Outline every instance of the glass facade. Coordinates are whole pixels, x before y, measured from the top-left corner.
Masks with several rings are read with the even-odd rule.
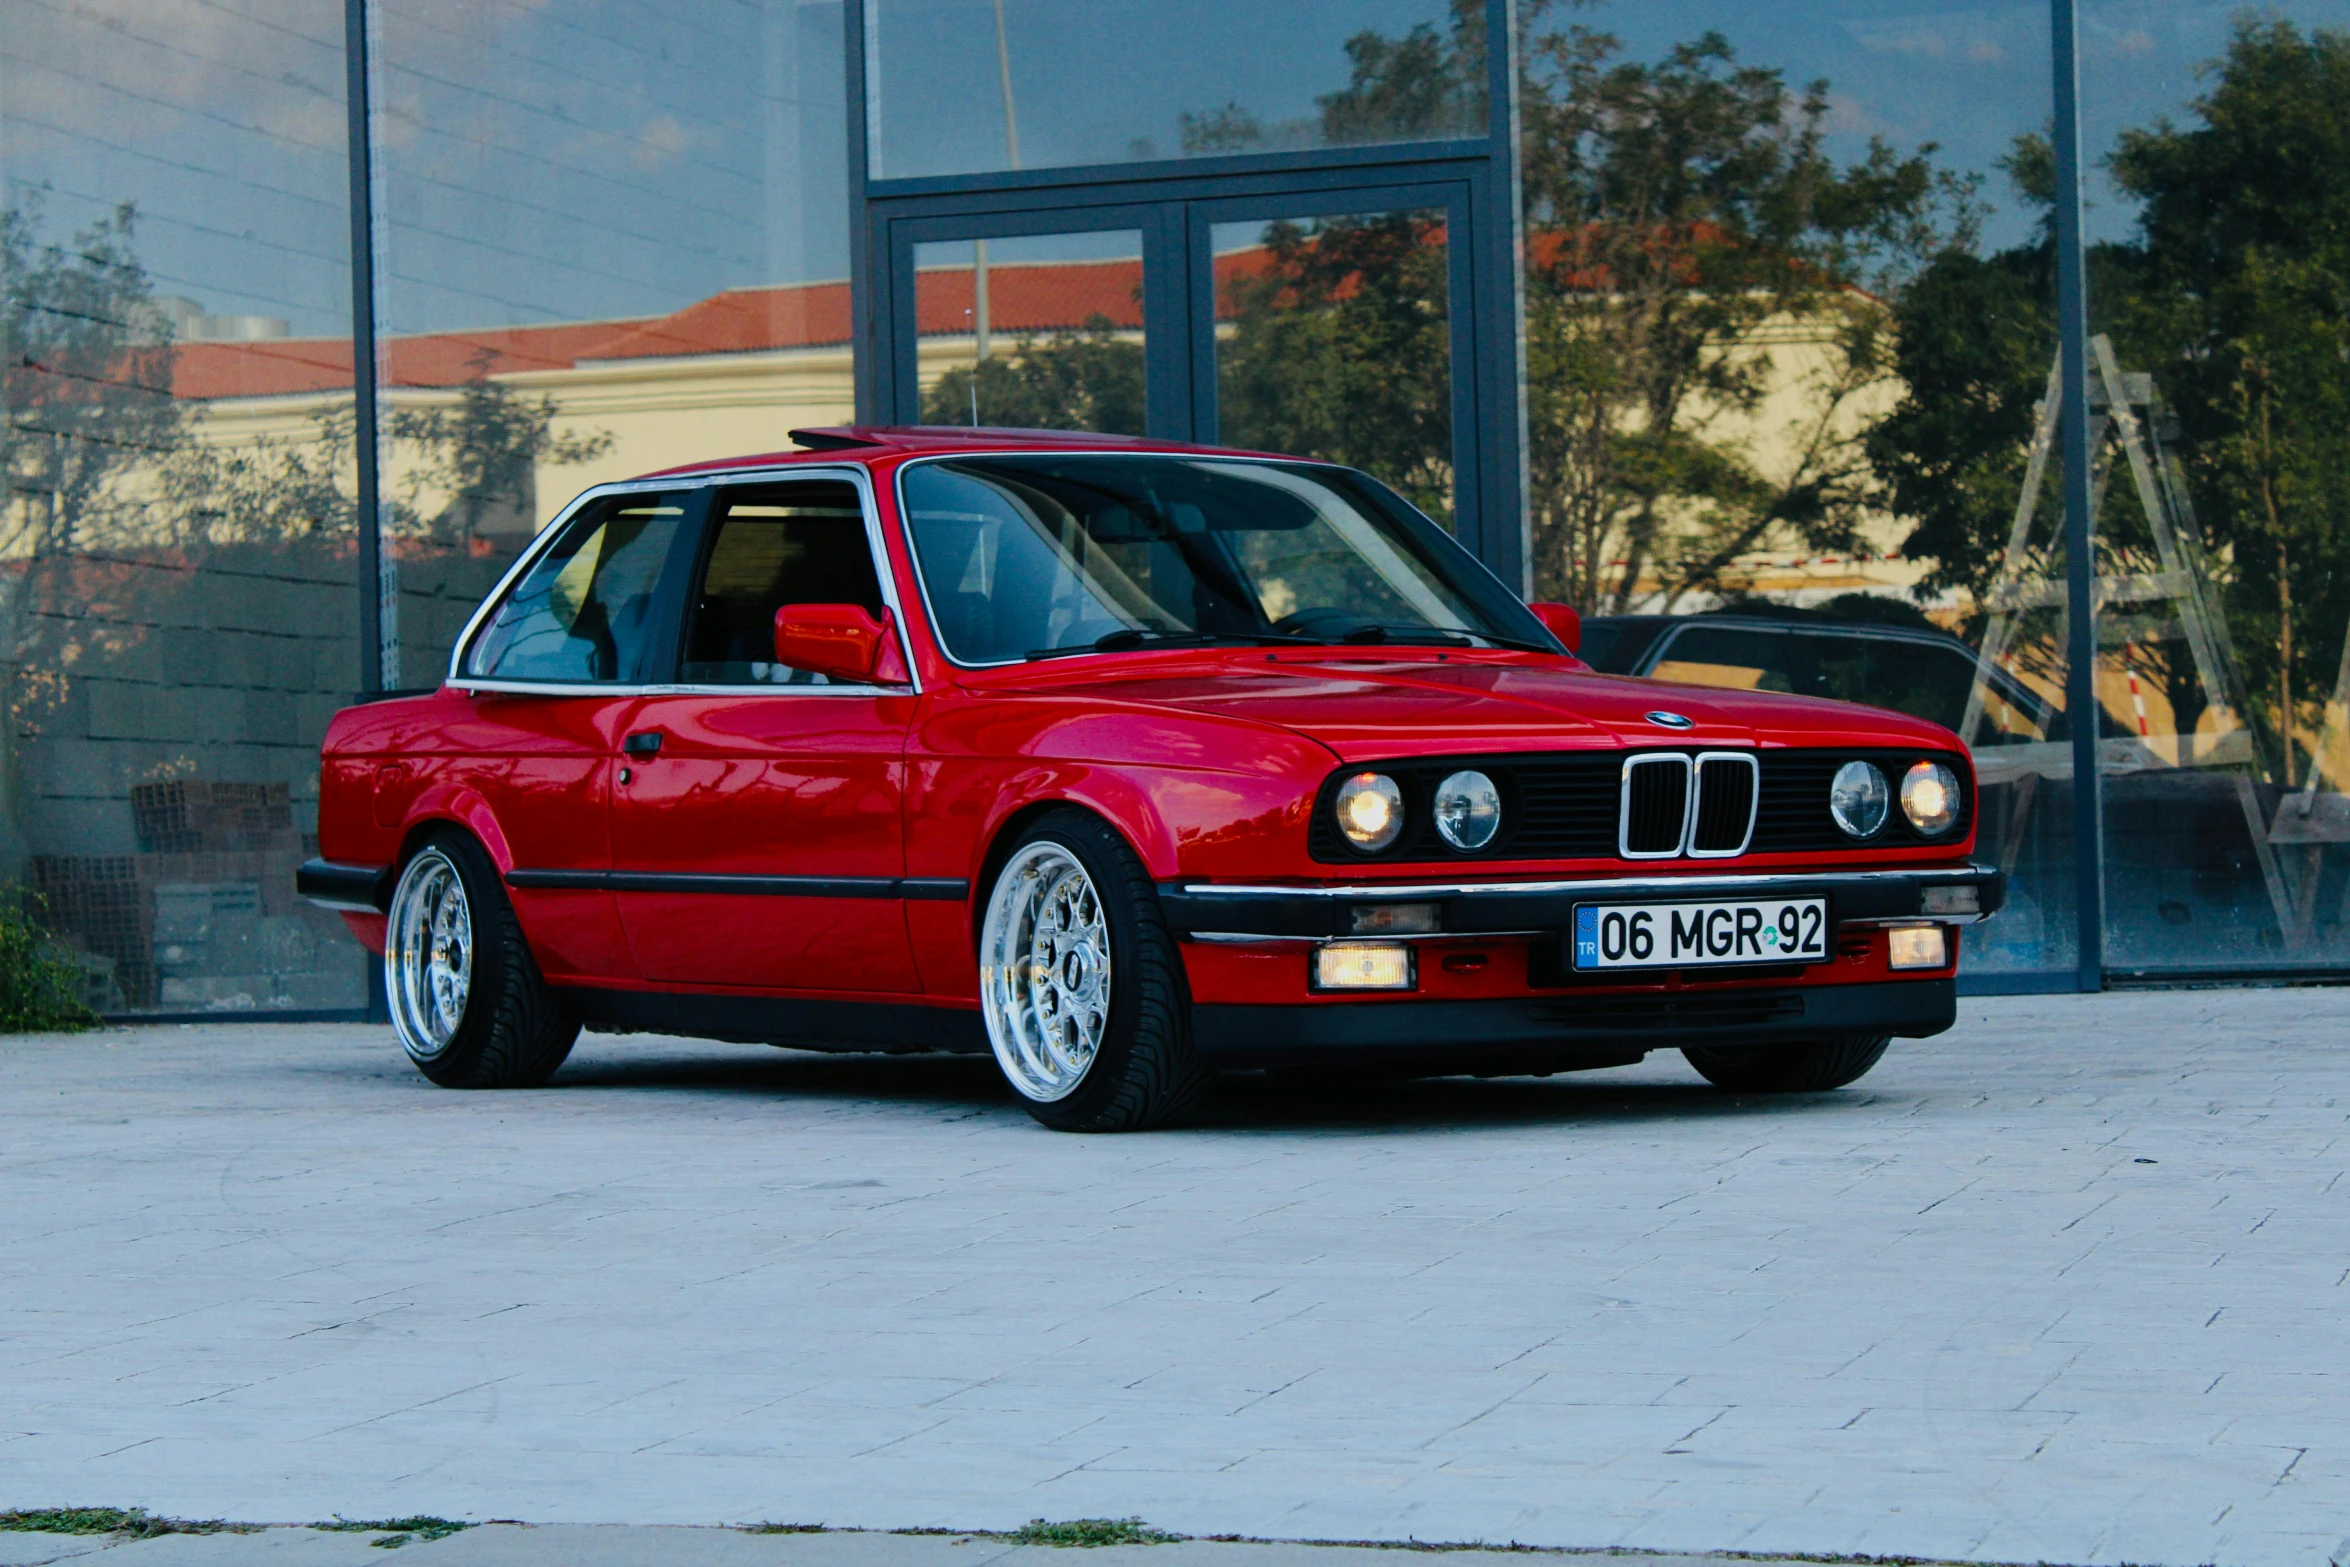
[[[1485,118],[1484,7],[1478,0],[1298,0],[1275,6],[1223,0],[1171,5],[1154,0],[864,0],[872,175],[891,179],[1283,151],[1483,135]]]
[[[2044,170],[2051,85],[2046,5],[1920,6],[1825,2],[1773,10],[1682,0],[1541,12],[1526,37],[1522,158],[1527,221],[1528,423],[1536,594],[1582,608],[1596,666],[1674,681],[1817,694],[1899,708],[1969,735],[1984,788],[1979,851],[2011,872],[2008,911],[1961,943],[1966,973],[2051,973],[2076,961],[2057,488],[2049,378],[2057,345]],[[2021,517],[2027,543],[2004,568]]]
[[[1147,427],[1142,234],[1132,229],[1091,233],[1001,237],[914,246],[917,373],[922,422],[1143,435]]]
[[[0,778],[8,876],[30,887],[99,1012],[350,1009],[364,1002],[364,956],[337,919],[295,899],[291,875],[315,833],[318,741],[356,685],[351,313],[343,5],[320,0],[251,5],[73,7],[4,0],[0,19],[0,355],[7,407],[0,439],[0,626],[8,696]]]
[[[379,195],[383,530],[401,686],[436,685],[464,620],[532,534],[583,487],[718,453],[777,450],[791,427],[844,423],[852,416],[842,15],[838,0],[767,0],[692,13],[656,4],[505,0],[455,10],[414,0],[376,0],[375,156]]]
[[[2152,974],[2350,967],[2350,519],[2350,330],[2341,305],[2350,218],[2350,137],[2342,107],[2350,90],[2350,4],[2290,4],[2249,10],[2188,4],[2090,4],[2083,10],[2084,152],[2097,171],[2089,227],[2097,551],[2108,962],[2115,971]]]
[[[1447,239],[1443,212],[1406,211],[1214,224],[1211,241],[1216,295],[1216,439],[1223,444],[1341,461],[1376,473],[1440,522],[1453,514],[1452,394]]]
[[[1523,469],[1529,589],[1583,610],[1593,664],[1666,680],[1852,697],[1932,717],[1971,743],[1984,787],[1980,853],[2012,873],[2007,912],[1967,936],[1962,972],[1982,986],[2070,986],[2094,894],[2107,974],[2350,970],[2350,251],[2350,0],[2297,0],[2249,14],[2218,0],[2078,0],[2086,244],[2064,254],[2050,4],[1519,2],[1517,142],[1488,138],[1488,0],[1304,0],[1276,7],[1011,0],[762,0],[685,12],[636,0],[375,0],[78,7],[0,0],[0,633],[5,639],[4,857],[105,1012],[344,1011],[365,1004],[366,963],[337,920],[294,901],[290,873],[315,833],[316,744],[371,664],[394,687],[436,684],[457,630],[523,546],[586,486],[852,421],[860,393],[889,417],[1194,436],[1360,464],[1516,576],[1507,497]],[[2068,559],[2057,360],[2059,274],[2086,268],[2091,561]],[[2068,583],[2094,579],[2094,711],[2068,713]],[[353,152],[371,159],[373,296],[353,306]],[[359,14],[372,41],[363,147],[348,136],[346,25]],[[355,606],[381,603],[389,658],[362,658]],[[2095,786],[2103,836],[2075,841],[2077,790]],[[1494,367],[1523,309],[1523,379]],[[380,543],[381,582],[361,583],[363,527]],[[355,307],[377,351],[354,365]]]

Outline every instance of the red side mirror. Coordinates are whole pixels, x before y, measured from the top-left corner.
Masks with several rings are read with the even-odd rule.
[[[834,603],[788,605],[778,610],[775,622],[775,658],[780,663],[839,681],[901,685],[911,683],[895,634],[891,612],[884,606],[878,619],[859,604]]]
[[[1572,605],[1552,602],[1529,603],[1528,607],[1542,624],[1556,636],[1571,653],[1579,650],[1582,626],[1579,612]]]

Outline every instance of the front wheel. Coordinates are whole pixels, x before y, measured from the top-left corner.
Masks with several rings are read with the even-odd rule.
[[[1188,1026],[1188,998],[1179,954],[1163,922],[1147,871],[1121,838],[1088,813],[1065,809],[1041,818],[1018,837],[990,889],[980,935],[979,965],[983,1021],[999,1068],[1032,1116],[1047,1127],[1071,1131],[1121,1131],[1162,1124],[1195,1108],[1205,1097],[1211,1076],[1193,1057]]]
[[[385,984],[394,1031],[411,1060],[428,1079],[444,1087],[479,1088],[534,1087],[544,1083],[565,1060],[579,1031],[579,1022],[551,992],[538,971],[492,860],[471,836],[446,828],[426,840],[404,867],[386,919]]]
[[[1683,1052],[1690,1064],[1714,1086],[1731,1091],[1758,1093],[1824,1092],[1846,1086],[1867,1073],[1884,1054],[1891,1040],[1884,1036],[1827,1036],[1785,1044],[1730,1048],[1684,1047]]]

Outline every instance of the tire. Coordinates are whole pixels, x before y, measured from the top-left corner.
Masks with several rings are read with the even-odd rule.
[[[523,1088],[543,1085],[565,1061],[579,1032],[580,1022],[550,991],[537,968],[493,862],[475,839],[458,829],[437,829],[422,841],[401,870],[387,921],[385,982],[395,1033],[415,1066],[432,1082],[448,1088]]]
[[[1029,1113],[1047,1128],[1106,1133],[1165,1125],[1203,1105],[1213,1078],[1191,1049],[1189,998],[1180,956],[1162,920],[1154,887],[1138,857],[1117,834],[1089,813],[1067,808],[1042,816],[1016,837],[987,894],[978,942],[982,1017],[1000,1070]]]
[[[1682,1049],[1689,1063],[1715,1087],[1736,1092],[1761,1093],[1796,1093],[1834,1090],[1854,1082],[1869,1071],[1885,1053],[1891,1040],[1885,1036],[1833,1035],[1786,1044],[1724,1049],[1690,1046]]]

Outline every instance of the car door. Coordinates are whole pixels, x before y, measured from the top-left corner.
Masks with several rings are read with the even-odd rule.
[[[848,472],[725,487],[713,493],[686,603],[677,687],[652,694],[636,712],[614,767],[613,876],[622,922],[646,978],[701,989],[763,988],[850,995],[899,996],[918,989],[902,906],[904,752],[914,701],[912,687],[842,684],[774,662],[775,615],[786,604],[857,603],[879,617],[885,606],[875,527],[861,487]]]
[[[466,713],[450,726],[444,776],[397,780],[419,794],[445,783],[444,799],[471,793],[487,801],[511,856],[509,884],[515,908],[542,969],[551,980],[584,982],[633,977],[634,966],[605,877],[610,866],[609,761],[639,701],[647,671],[674,657],[674,615],[661,608],[681,593],[696,491],[632,491],[592,498],[565,520],[473,630],[453,684],[471,693]]]

